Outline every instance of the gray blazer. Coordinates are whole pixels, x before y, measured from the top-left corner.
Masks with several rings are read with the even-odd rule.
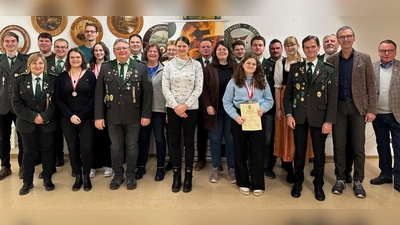
[[[393,63],[393,68],[389,92],[389,106],[393,113],[398,123],[400,123],[400,61],[395,59]],[[374,73],[375,71],[376,83],[376,87],[377,93],[379,96],[380,78],[380,61],[378,61],[373,63]]]
[[[375,77],[370,56],[364,53],[359,52],[354,49],[354,60],[352,74],[352,94],[354,103],[360,115],[365,115],[368,113],[376,114],[377,95],[376,92],[376,84]],[[335,66],[335,76],[338,80],[339,85],[339,59],[341,51],[327,58],[326,62],[330,63]]]

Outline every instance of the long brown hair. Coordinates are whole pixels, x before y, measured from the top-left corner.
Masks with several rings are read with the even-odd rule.
[[[246,78],[246,75],[243,66],[246,61],[251,58],[255,59],[256,63],[256,69],[254,73],[253,74],[253,78],[254,86],[258,89],[263,91],[266,87],[266,79],[262,69],[261,64],[257,58],[252,55],[246,55],[241,62],[239,67],[235,70],[232,76],[234,80],[236,85],[240,88],[244,86]]]

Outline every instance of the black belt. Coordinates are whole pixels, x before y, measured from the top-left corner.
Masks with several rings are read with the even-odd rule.
[[[353,101],[351,98],[338,98],[338,100],[344,102]]]

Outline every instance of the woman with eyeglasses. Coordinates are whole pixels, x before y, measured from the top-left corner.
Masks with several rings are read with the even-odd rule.
[[[139,152],[137,165],[138,169],[136,173],[136,179],[141,179],[146,172],[146,167],[150,144],[151,129],[153,130],[156,144],[156,155],[157,159],[155,181],[163,181],[165,174],[164,166],[166,153],[166,139],[165,135],[166,119],[166,106],[161,84],[164,65],[159,61],[162,54],[160,47],[155,43],[149,43],[144,50],[144,55],[147,65],[148,75],[153,87],[152,116],[150,124],[147,126],[141,126],[139,136]]]
[[[166,53],[167,59],[162,63],[164,64],[170,61],[175,57],[176,53],[176,44],[175,46],[176,41],[174,40],[169,40],[166,45]]]
[[[165,64],[162,80],[162,90],[166,100],[168,121],[168,128],[171,140],[171,149],[173,168],[173,177],[172,192],[180,192],[182,184],[181,177],[181,162],[182,158],[181,145],[181,138],[182,134],[181,127],[183,126],[184,145],[185,157],[185,177],[183,187],[183,192],[190,192],[192,189],[192,176],[194,156],[194,137],[197,119],[197,112],[199,105],[198,100],[202,92],[203,84],[203,71],[200,63],[192,58],[188,55],[190,43],[188,37],[182,36],[176,40],[177,54],[170,62]]]
[[[111,157],[110,148],[111,142],[108,133],[108,127],[105,127],[104,130],[95,129],[94,133],[93,152],[93,164],[92,164],[89,176],[91,178],[95,177],[96,173],[97,173],[97,169],[104,167],[104,172],[103,176],[106,178],[110,177],[114,174],[111,165]],[[100,72],[102,63],[109,61],[109,55],[110,53],[108,47],[102,42],[97,42],[93,47],[91,51],[91,57],[89,61],[90,70],[94,73],[97,79]]]
[[[60,123],[67,143],[71,167],[76,179],[72,187],[72,191],[79,191],[83,185],[85,191],[90,191],[92,187],[89,175],[93,160],[93,144],[94,134],[93,117],[94,97],[96,81],[95,74],[86,68],[87,62],[83,52],[78,48],[73,48],[69,50],[65,64],[66,70],[59,75],[56,82],[56,96],[55,101],[63,116]]]
[[[299,52],[299,43],[295,36],[289,36],[284,41],[284,47],[286,54],[286,58],[278,60],[275,65],[274,79],[275,83],[275,97],[276,107],[275,124],[274,151],[274,155],[281,158],[282,166],[287,172],[286,182],[293,183],[295,178],[294,173],[293,164],[295,148],[294,143],[293,131],[287,124],[285,115],[285,110],[283,106],[283,99],[286,86],[287,80],[291,65],[300,62],[304,60]],[[307,151],[309,158],[312,154],[311,140],[309,136],[309,143]],[[298,101],[304,101],[304,96],[298,96]]]
[[[213,168],[209,180],[212,183],[219,183],[220,175],[219,167],[221,162],[221,151],[222,139],[225,139],[225,147],[228,169],[228,179],[230,183],[236,183],[235,168],[234,149],[233,140],[231,132],[231,118],[227,113],[223,107],[222,98],[225,92],[228,83],[238,65],[233,59],[231,50],[224,40],[218,41],[212,54],[213,62],[204,68],[204,80],[202,96],[201,97],[205,110],[203,108],[204,118],[204,127],[210,131],[210,150]]]

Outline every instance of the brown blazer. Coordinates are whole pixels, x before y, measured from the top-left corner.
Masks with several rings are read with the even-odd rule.
[[[376,84],[375,77],[370,56],[364,53],[359,52],[354,49],[354,60],[352,74],[352,95],[354,103],[360,114],[361,115],[365,115],[368,113],[376,114],[377,95],[376,92]],[[333,64],[335,67],[335,75],[338,79],[338,85],[339,83],[339,59],[341,51],[326,59],[327,62]]]
[[[218,67],[214,66],[211,63],[205,67],[203,74],[204,74],[203,89],[202,93],[200,97],[204,107],[203,109],[204,121],[204,127],[207,129],[214,130],[217,126],[217,115],[209,115],[206,110],[208,106],[213,106],[216,111],[219,109],[219,98],[222,98],[222,96],[219,96],[219,86]],[[233,71],[235,71],[239,64],[233,63]]]
[[[400,61],[395,59],[393,63],[393,67],[390,85],[389,94],[389,106],[392,111],[392,112],[398,123],[400,123]],[[378,62],[373,63],[374,73],[375,71],[377,93],[379,96],[380,78],[380,61],[376,61]]]

